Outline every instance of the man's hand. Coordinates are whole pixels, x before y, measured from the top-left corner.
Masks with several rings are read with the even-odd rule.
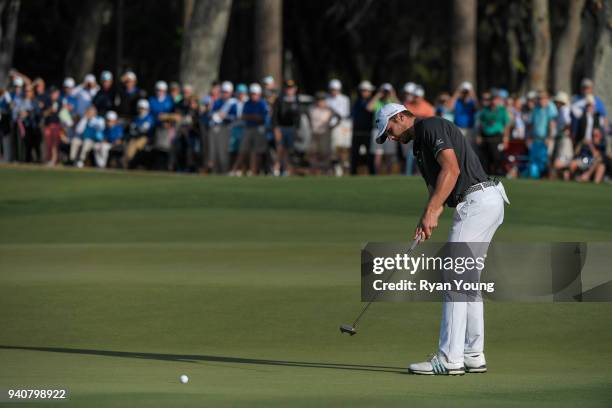
[[[438,220],[443,211],[443,206],[439,206],[438,208],[433,209],[427,208],[424,212],[422,217],[415,231],[415,239],[425,240],[429,239],[432,235],[434,230],[438,225]]]

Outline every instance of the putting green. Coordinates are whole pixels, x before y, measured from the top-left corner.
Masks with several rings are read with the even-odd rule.
[[[408,241],[425,200],[425,187],[419,178],[229,178],[4,167],[0,173],[0,387],[69,387],[70,400],[40,406],[126,407],[325,406],[517,406],[610,406],[612,402],[612,304],[534,304],[488,303],[485,307],[488,374],[447,378],[405,375],[406,364],[423,359],[436,348],[440,309],[439,303],[375,304],[363,320],[357,337],[340,336],[337,325],[349,322],[359,310],[359,250],[365,241]],[[525,181],[504,181],[512,203],[496,239],[510,241],[612,241],[611,186]],[[448,210],[434,238],[444,240],[450,219]],[[183,386],[177,378],[186,373],[191,381]]]

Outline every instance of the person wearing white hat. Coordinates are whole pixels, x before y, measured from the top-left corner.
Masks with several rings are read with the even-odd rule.
[[[137,103],[140,96],[140,91],[137,85],[137,76],[131,71],[126,71],[121,77],[121,82],[118,93],[118,103],[116,107],[116,110],[120,118],[127,122],[131,118],[137,115]]]
[[[155,95],[150,97],[149,98],[150,111],[156,122],[156,125],[160,124],[160,114],[170,113],[174,111],[174,102],[168,93],[168,84],[164,81],[156,81],[155,88]]]
[[[93,98],[92,103],[96,106],[99,115],[104,116],[106,113],[108,111],[116,108],[115,104],[116,96],[116,92],[114,87],[113,76],[110,71],[105,70],[101,73],[100,77],[101,85],[100,89]]]
[[[339,79],[334,78],[329,81],[328,86],[328,95],[326,101],[327,106],[335,112],[341,119],[340,123],[334,127],[331,134],[332,142],[332,148],[333,160],[337,162],[335,166],[335,171],[337,176],[350,172],[350,154],[352,127],[352,122],[350,118],[350,100],[348,96],[342,93],[342,84]]]
[[[461,130],[463,134],[467,137],[470,142],[475,143],[475,138],[474,129],[476,122],[476,117],[478,109],[478,100],[470,81],[463,81],[455,91],[452,96],[449,104],[453,112],[453,121]]]
[[[114,156],[122,156],[123,140],[123,126],[118,121],[118,114],[114,111],[110,110],[105,113],[105,120],[104,137],[102,141],[95,146],[94,151],[97,165],[101,168],[106,168],[108,161],[110,152],[114,151]]]
[[[356,175],[360,166],[367,165],[369,175],[374,173],[372,153],[370,153],[371,139],[371,135],[373,124],[373,112],[367,108],[373,97],[373,92],[375,88],[369,80],[363,80],[358,86],[359,93],[358,97],[354,103],[351,111],[353,123],[351,146],[351,175]]]
[[[231,81],[223,81],[221,84],[221,90],[220,97],[214,101],[209,111],[208,138],[208,159],[210,170],[217,174],[226,174],[229,170],[230,163],[229,148],[231,119],[228,115],[229,109],[236,101],[233,95],[234,87]]]
[[[376,144],[374,140],[376,137],[376,129],[373,129],[371,134],[370,153],[373,157],[373,168],[376,174],[390,174],[393,166],[397,161],[397,143]],[[399,102],[393,86],[389,83],[384,83],[379,87],[377,92],[368,104],[367,109],[376,116],[381,109],[388,104]]]
[[[79,121],[75,129],[75,137],[72,138],[70,148],[70,160],[74,162],[77,167],[82,168],[91,150],[95,148],[103,139],[103,133],[105,125],[104,119],[98,115],[95,105],[90,105],[85,114]]]
[[[77,119],[82,117],[85,115],[85,111],[91,106],[93,99],[99,90],[99,88],[96,82],[96,77],[92,74],[87,74],[84,78],[83,83],[75,87],[72,92],[72,96],[74,96],[75,100],[75,106],[74,112]]]
[[[429,198],[414,234],[415,239],[426,240],[432,237],[445,205],[454,209],[453,219],[448,238],[448,242],[475,243],[489,243],[504,217],[504,203],[509,203],[502,184],[498,181],[489,180],[476,154],[457,126],[439,117],[434,117],[419,119],[402,104],[386,104],[376,116],[377,142],[384,143],[389,139],[403,143],[414,140],[414,152],[420,172],[429,190]],[[457,302],[448,291],[443,297],[442,318],[438,350],[426,361],[409,365],[409,372],[414,374],[443,375],[460,375],[466,372],[483,372],[487,370],[484,354],[484,320],[482,299],[479,294],[468,301]],[[474,252],[474,258],[486,256],[486,246],[478,245]],[[449,270],[450,277],[454,274],[454,270]]]
[[[571,111],[575,118],[579,120],[585,112],[588,104],[588,98],[590,95],[593,99],[593,106],[594,112],[602,121],[602,126],[607,129],[608,123],[608,116],[606,107],[602,99],[598,96],[594,95],[593,90],[594,82],[589,78],[584,78],[581,82],[581,91],[580,95],[576,96],[571,106]]]
[[[262,87],[257,83],[252,83],[249,87],[249,100],[244,103],[241,119],[244,123],[243,139],[239,148],[239,153],[235,163],[230,174],[235,175],[241,174],[243,165],[247,159],[250,159],[250,169],[249,174],[254,176],[258,175],[263,155],[266,153],[268,146],[265,130],[265,125],[269,116],[269,106],[262,97]]]
[[[150,103],[145,99],[140,99],[137,103],[137,116],[133,118],[129,126],[129,130],[127,142],[124,153],[123,162],[123,168],[133,168],[136,164],[133,160],[136,156],[136,154],[146,146],[152,138],[155,126],[155,120],[150,111]]]

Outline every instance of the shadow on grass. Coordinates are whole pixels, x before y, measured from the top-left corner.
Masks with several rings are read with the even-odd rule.
[[[52,347],[14,346],[4,345],[0,345],[0,350],[18,350],[63,353],[88,355],[131,358],[193,363],[202,362],[212,362],[223,363],[298,367],[313,368],[381,372],[402,373],[406,369],[398,367],[335,363],[292,361],[261,359],[257,359],[225,356],[153,353],[104,350]]]

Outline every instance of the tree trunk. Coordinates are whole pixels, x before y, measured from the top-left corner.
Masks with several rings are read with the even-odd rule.
[[[232,0],[200,0],[195,2],[183,40],[180,67],[180,80],[184,83],[190,83],[197,92],[208,92],[212,81],[217,79],[221,60],[221,56],[229,22]]]
[[[572,75],[572,70],[580,36],[581,24],[581,14],[586,0],[570,0],[567,14],[567,22],[563,30],[560,35],[558,43],[554,53],[553,64],[553,87],[555,91],[563,91],[569,93],[572,91],[571,81]]]
[[[2,0],[0,3],[0,86],[5,86],[8,79],[8,72],[12,66],[13,54],[17,28],[18,17],[20,6],[20,0]]]
[[[255,33],[254,40],[255,62],[255,71],[256,79],[259,80],[265,76],[269,75],[273,76],[278,85],[281,82],[283,45],[282,40],[282,0],[258,0],[255,4]]]
[[[546,90],[548,82],[548,71],[551,49],[551,39],[549,17],[548,0],[532,0],[532,13],[531,17],[532,29],[534,37],[534,45],[528,70],[528,85],[531,90]]]
[[[451,89],[456,89],[462,81],[469,81],[475,85],[476,83],[476,43],[477,21],[477,0],[453,0],[453,27],[451,43],[451,53],[452,57],[451,72]]]
[[[606,22],[596,47],[596,54],[594,64],[594,90],[595,94],[601,97],[608,110],[612,107],[612,0],[608,0],[603,4]]]
[[[75,25],[74,26],[71,42],[66,55],[65,64],[65,75],[74,77],[78,81],[82,79],[85,75],[91,72],[94,66],[96,52],[99,38],[102,27],[108,20],[112,12],[112,3],[108,0],[84,0]]]

